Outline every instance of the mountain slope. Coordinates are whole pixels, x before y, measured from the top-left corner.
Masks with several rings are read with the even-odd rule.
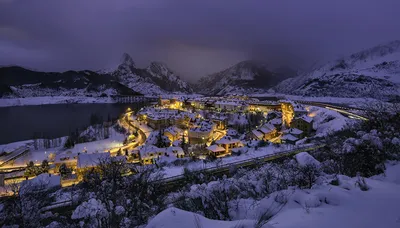
[[[227,69],[220,72],[209,75],[200,79],[196,86],[198,91],[205,94],[220,95],[231,93],[243,93],[259,91],[263,91],[275,85],[281,81],[295,75],[295,72],[289,68],[283,67],[272,70],[269,69],[266,64],[254,61],[243,61]]]
[[[42,72],[30,70],[18,66],[0,68],[0,97],[27,97],[50,96],[93,96],[116,95],[137,95],[141,94],[150,95],[156,95],[174,92],[189,93],[193,92],[191,87],[177,76],[164,64],[157,62],[152,62],[146,69],[137,68],[133,60],[127,53],[122,56],[122,63],[114,70],[110,72],[95,72],[86,70],[82,71],[50,72]]]
[[[140,92],[144,94],[149,94],[153,95],[158,94],[162,94],[172,92],[180,92],[189,93],[193,92],[192,88],[188,84],[182,80],[171,71],[165,64],[158,62],[152,62],[146,69],[137,68],[134,62],[130,56],[125,53],[122,58],[122,62],[115,71],[111,72],[111,75],[116,78],[116,80],[134,90]]]
[[[12,67],[4,67],[0,68],[0,97],[26,97],[49,96],[92,96],[117,95],[138,95],[140,94],[114,80],[108,75],[104,75],[91,71],[68,71],[60,73],[61,72],[42,72],[29,70],[21,67],[14,66]]]
[[[278,84],[274,89],[276,92],[308,96],[324,96],[347,97],[369,97],[381,99],[390,99],[400,95],[400,41],[394,41],[389,43],[371,48],[351,55],[345,58],[330,62],[307,73],[301,75],[297,77],[288,79]]]

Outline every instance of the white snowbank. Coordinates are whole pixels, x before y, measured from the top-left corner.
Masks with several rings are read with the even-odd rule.
[[[238,206],[233,215],[234,221],[219,221],[207,219],[200,215],[174,208],[170,208],[162,212],[158,215],[148,224],[147,228],[164,227],[185,227],[189,228],[206,227],[216,228],[225,227],[252,227],[252,222],[256,221],[260,214],[266,211],[271,211],[275,214],[265,227],[286,228],[317,228],[321,227],[328,228],[336,228],[340,227],[347,228],[359,227],[366,228],[376,228],[380,227],[391,228],[398,228],[400,223],[400,186],[399,182],[400,170],[400,163],[388,164],[386,176],[382,175],[364,179],[369,187],[369,191],[362,191],[357,185],[358,178],[351,178],[346,176],[338,175],[339,182],[339,186],[335,186],[328,184],[330,181],[330,176],[325,176],[326,181],[316,185],[311,189],[301,190],[303,189],[290,188],[286,190],[275,192],[260,201],[256,201],[251,199],[238,199],[234,204]],[[216,182],[210,182],[207,186],[210,188],[215,187]],[[235,181],[226,183],[235,184]]]
[[[302,152],[295,155],[296,160],[300,166],[312,165],[319,166],[320,164],[320,162],[318,161],[312,156],[308,153],[306,152]]]
[[[185,211],[172,207],[165,210],[160,213],[150,221],[146,228],[173,228],[182,227],[189,228],[193,227],[195,228],[199,227],[210,228],[231,228],[235,227],[248,228],[254,228],[255,221],[250,220],[230,221],[221,221],[208,219],[200,215],[190,212]],[[266,225],[265,228],[269,228]]]
[[[321,137],[328,135],[330,133],[341,130],[345,127],[355,122],[357,120],[350,119],[346,117],[335,111],[323,108],[315,107],[310,105],[309,109],[309,113],[313,116],[314,122],[313,127],[316,131],[316,136]]]

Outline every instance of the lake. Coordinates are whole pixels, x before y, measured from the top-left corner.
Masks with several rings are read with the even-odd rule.
[[[0,108],[0,144],[4,144],[19,141],[31,139],[35,136],[43,136],[51,138],[66,136],[77,129],[81,129],[90,125],[91,121],[91,116],[94,114],[105,121],[109,118],[118,118],[129,106],[132,110],[136,111],[145,106],[147,103],[134,103],[130,104],[60,104],[50,105],[28,106],[6,107]]]

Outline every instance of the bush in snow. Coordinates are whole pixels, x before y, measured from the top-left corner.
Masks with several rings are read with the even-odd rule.
[[[101,162],[97,171],[93,172],[86,176],[81,186],[83,191],[83,201],[81,205],[81,209],[90,208],[92,204],[96,203],[102,210],[94,216],[77,216],[71,217],[77,221],[77,223],[83,223],[89,227],[94,226],[109,227],[117,224],[123,227],[131,227],[141,225],[147,222],[148,219],[165,208],[165,200],[166,194],[164,190],[163,185],[160,181],[162,175],[151,168],[145,167],[137,174],[124,177],[122,175],[125,169],[123,164],[118,160],[113,161],[111,157],[111,161],[107,161]]]
[[[5,226],[11,226],[15,225],[21,227],[39,227],[45,225],[44,220],[42,220],[47,218],[41,214],[41,209],[49,204],[53,201],[53,197],[51,197],[51,191],[44,191],[27,190],[31,186],[25,185],[25,194],[17,194],[13,197],[7,198],[2,202],[4,206],[0,213],[0,222]]]
[[[371,112],[369,116],[369,120],[353,126],[352,128],[347,128],[326,137],[325,140],[328,146],[315,154],[318,160],[322,161],[323,170],[328,173],[333,173],[342,174],[354,177],[358,173],[362,176],[368,177],[378,174],[383,173],[385,169],[384,163],[388,160],[400,160],[400,146],[397,142],[397,138],[400,137],[400,114],[395,112],[391,112],[384,110],[377,110],[377,112]]]
[[[78,219],[85,222],[81,224],[81,228],[83,224],[87,225],[84,227],[108,227],[108,223],[109,221],[108,219],[109,213],[107,210],[105,205],[99,200],[93,199],[93,198],[83,203],[76,208],[73,213],[71,217],[71,218],[75,220]]]
[[[311,164],[300,166],[293,160],[283,161],[283,164],[266,164],[250,171],[241,169],[231,178],[225,177],[216,181],[212,181],[207,184],[200,184],[194,185],[187,191],[183,191],[174,196],[175,206],[182,209],[202,214],[207,218],[216,219],[228,220],[232,219],[236,212],[240,207],[241,203],[241,199],[250,199],[259,200],[274,192],[281,190],[286,189],[290,186],[311,187],[321,173],[319,167]]]

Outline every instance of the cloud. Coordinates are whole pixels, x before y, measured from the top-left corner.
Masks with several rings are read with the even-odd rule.
[[[0,65],[19,64],[45,70],[90,69],[101,69],[117,64],[122,53],[129,52],[138,64],[144,66],[153,60],[165,62],[184,77],[194,80],[203,75],[220,70],[241,60],[256,58],[268,61],[294,59],[293,61],[301,61],[335,57],[346,54],[384,42],[400,38],[400,16],[397,11],[400,7],[400,0],[340,0],[332,1],[310,0],[263,1],[251,0],[246,1],[234,0],[226,1],[140,0],[53,1],[49,0],[35,1],[0,1],[0,45],[9,45],[8,51],[13,49],[13,58],[0,57]],[[42,57],[37,59],[38,51]]]

